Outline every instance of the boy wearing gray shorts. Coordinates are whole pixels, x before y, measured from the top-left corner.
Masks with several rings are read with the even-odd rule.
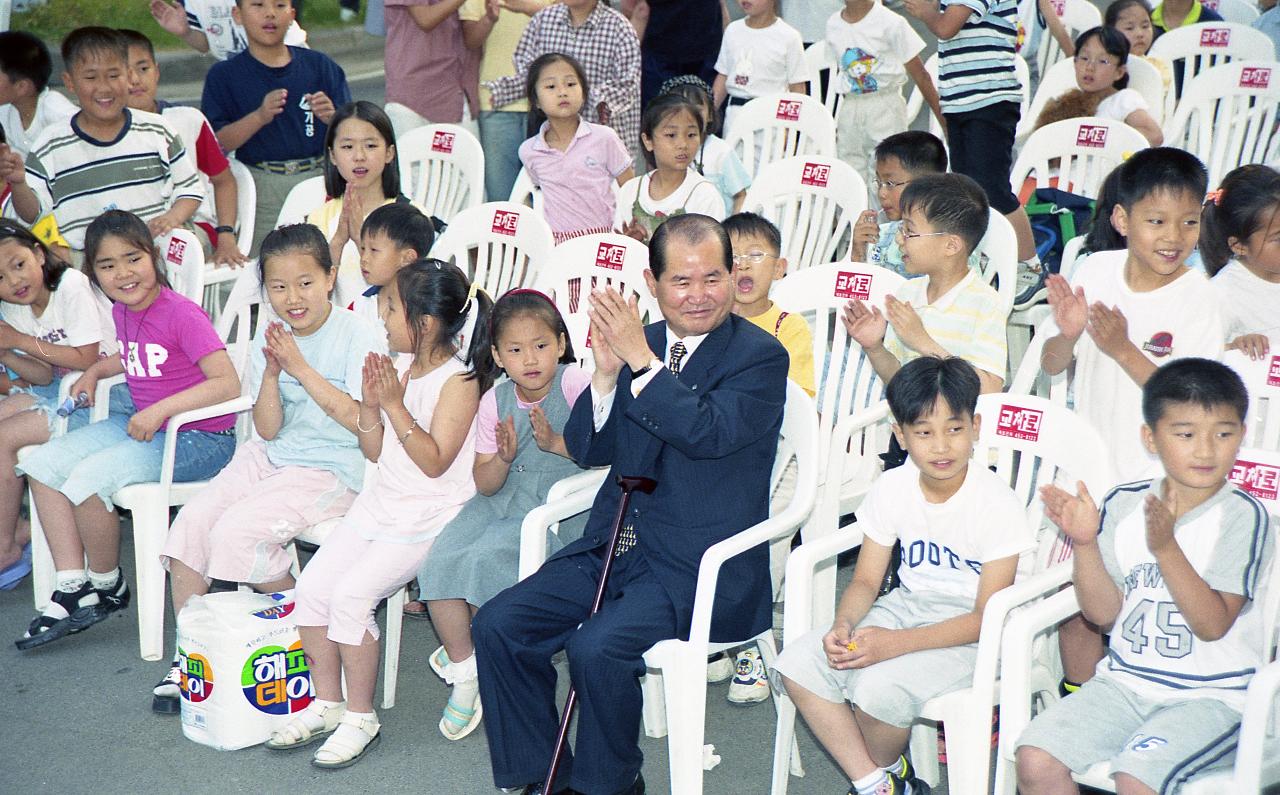
[[[1239,377],[1224,364],[1188,357],[1162,366],[1144,385],[1142,403],[1144,445],[1159,457],[1166,476],[1119,486],[1108,494],[1099,511],[1082,483],[1075,497],[1052,485],[1042,491],[1047,516],[1074,542],[1073,581],[1084,618],[1111,632],[1108,653],[1084,687],[1037,715],[1017,742],[1017,774],[1020,791],[1029,795],[1078,791],[1070,776],[1108,760],[1117,794],[1174,793],[1191,778],[1232,764],[1246,688],[1255,670],[1264,663],[1261,607],[1251,603],[1269,566],[1268,512],[1258,500],[1229,482],[1241,442],[1248,396]]]
[[[909,455],[909,464],[880,475],[858,510],[857,521],[864,534],[852,582],[843,594],[831,629],[817,629],[787,645],[775,663],[775,673],[813,732],[851,781],[850,795],[892,795],[928,793],[928,787],[913,777],[904,755],[911,725],[927,700],[970,685],[983,609],[989,596],[1014,582],[1019,555],[1035,546],[1023,505],[1005,482],[982,466],[968,466],[981,421],[974,415],[980,384],[976,369],[962,359],[925,356],[905,364],[888,383],[887,394],[896,438]],[[895,541],[901,541],[900,587],[877,600]]]

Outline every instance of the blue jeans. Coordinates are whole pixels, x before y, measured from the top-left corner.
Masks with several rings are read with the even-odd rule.
[[[518,155],[519,146],[526,138],[526,128],[527,114],[522,112],[502,111],[482,111],[479,116],[479,136],[485,155],[485,190],[488,201],[507,201],[522,165]]]
[[[113,410],[106,420],[90,424],[49,441],[32,452],[17,468],[18,473],[61,492],[76,506],[97,495],[109,510],[113,509],[112,495],[126,485],[159,481],[167,431],[157,432],[150,442],[140,442],[127,435],[127,425],[134,412],[118,412]],[[236,441],[233,431],[218,433],[195,430],[181,430],[178,437],[173,479],[176,483],[209,479],[224,467],[234,453]]]

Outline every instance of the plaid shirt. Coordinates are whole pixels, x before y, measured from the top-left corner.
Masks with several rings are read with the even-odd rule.
[[[609,111],[609,123],[635,158],[639,153],[641,56],[637,37],[630,23],[621,13],[600,2],[580,27],[572,27],[569,9],[561,4],[552,5],[532,16],[516,47],[513,58],[516,73],[486,84],[491,90],[494,110],[523,97],[528,67],[540,55],[554,51],[571,55],[583,64],[590,87],[590,94],[582,109],[582,118],[598,123],[596,109],[602,102]]]

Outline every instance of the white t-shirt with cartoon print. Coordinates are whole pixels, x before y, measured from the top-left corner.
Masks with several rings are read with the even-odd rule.
[[[804,58],[803,45],[800,33],[780,18],[767,28],[755,29],[747,26],[744,18],[731,23],[725,30],[719,55],[715,67],[716,73],[725,75],[728,95],[747,99],[775,93],[788,92],[790,84],[808,81],[809,77]]]
[[[838,64],[839,92],[857,95],[899,90],[907,79],[904,63],[918,56],[925,48],[924,42],[903,17],[876,2],[861,21],[849,24],[838,11],[827,20],[825,38],[828,51]]]

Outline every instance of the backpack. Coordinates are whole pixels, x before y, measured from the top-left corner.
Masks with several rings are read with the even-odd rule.
[[[1025,209],[1030,221],[1039,259],[1052,273],[1059,273],[1064,248],[1067,242],[1086,231],[1091,221],[1095,206],[1094,200],[1054,188],[1037,188],[1032,198],[1027,202]]]

